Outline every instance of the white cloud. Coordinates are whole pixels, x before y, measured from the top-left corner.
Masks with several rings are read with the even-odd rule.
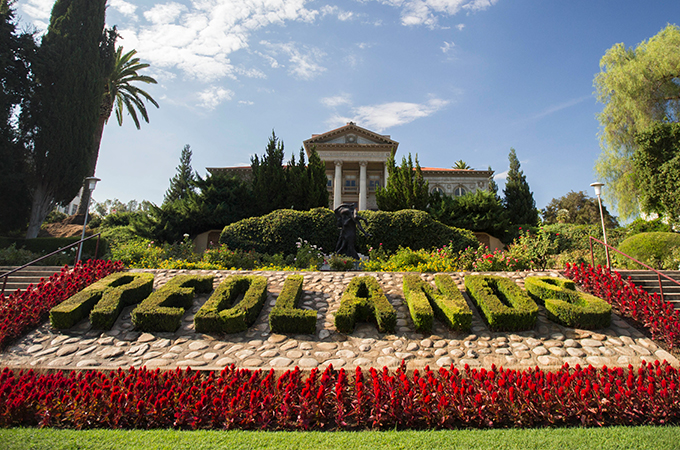
[[[499,0],[377,0],[385,4],[401,9],[401,20],[403,25],[412,26],[418,26],[423,25],[432,28],[438,27],[438,21],[440,16],[454,16],[462,10],[466,10],[469,12],[475,12],[487,9]]]
[[[453,42],[446,42],[445,40],[442,47],[440,47],[443,53],[445,53],[445,54],[454,49],[455,45],[455,43]]]
[[[455,28],[456,28],[460,31],[462,31],[466,25],[461,23],[461,24],[456,25]]]
[[[350,11],[345,11],[335,6],[326,5],[321,8],[321,12],[322,16],[333,15],[337,17],[341,21],[346,21],[354,18],[355,14]]]
[[[212,86],[207,89],[203,91],[198,93],[198,97],[200,101],[199,106],[209,110],[213,110],[220,104],[233,98],[234,92],[230,90],[215,86]]]
[[[137,8],[137,6],[124,0],[110,0],[110,6],[122,14],[136,19],[135,13]]]
[[[409,123],[417,119],[427,117],[434,114],[449,104],[448,100],[433,98],[424,103],[393,102],[376,105],[361,106],[352,109],[352,117],[346,117],[338,115],[331,118],[328,122],[330,126],[337,126],[352,121],[356,123],[360,126],[380,132],[388,128]]]
[[[137,49],[140,57],[152,65],[167,69],[179,69],[189,77],[208,82],[225,77],[234,78],[238,75],[261,77],[265,75],[256,69],[234,68],[229,56],[236,51],[248,48],[248,42],[253,32],[271,25],[282,25],[289,21],[312,22],[320,12],[304,7],[311,0],[194,0],[190,3],[172,1],[156,5],[142,13],[145,20],[120,31],[127,47]],[[313,64],[306,66],[309,61],[305,54],[292,55],[295,76],[303,78],[320,70]],[[276,60],[269,60],[270,65],[276,67]]]
[[[289,73],[296,78],[306,80],[312,79],[324,72],[327,69],[318,63],[326,55],[319,48],[303,46],[299,49],[297,44],[293,42],[276,44],[261,40],[260,44],[264,45],[275,56],[282,54],[287,55],[289,63]]]
[[[499,173],[498,173],[493,176],[494,180],[506,180],[508,175],[509,170],[508,172],[506,169],[506,171]]]
[[[248,101],[240,100],[237,104],[249,106],[254,105],[254,102],[252,101]]]
[[[345,93],[339,95],[330,97],[326,97],[321,99],[321,103],[325,106],[330,108],[334,108],[343,105],[347,105],[351,103],[350,95]]]

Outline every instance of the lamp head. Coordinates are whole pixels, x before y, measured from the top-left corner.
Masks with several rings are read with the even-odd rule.
[[[602,186],[604,186],[604,183],[600,182],[595,182],[590,184],[590,186],[594,188],[596,196],[600,198]]]
[[[98,181],[100,181],[100,179],[95,177],[88,177],[84,179],[87,182],[89,191],[94,191],[95,188]]]

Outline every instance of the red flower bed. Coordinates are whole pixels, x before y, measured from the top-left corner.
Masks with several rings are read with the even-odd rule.
[[[565,275],[580,285],[585,291],[605,300],[617,308],[620,313],[637,321],[647,328],[654,339],[662,341],[670,348],[680,346],[680,312],[669,302],[662,300],[658,294],[651,295],[631,282],[631,278],[625,279],[617,272],[613,272],[598,265],[596,269],[589,265],[566,265]]]
[[[578,425],[594,426],[680,423],[679,370],[665,363],[654,362],[636,368],[570,368],[566,365],[555,372],[545,372],[536,368],[523,371],[496,369],[439,369],[436,373],[427,368],[407,376],[403,366],[395,371],[370,369],[366,374],[359,368],[353,374],[329,367],[322,374],[315,368],[304,378],[298,368],[275,378],[274,373],[227,367],[222,372],[168,371],[139,369],[119,370],[108,373],[96,371],[45,374],[41,375],[32,371],[15,373],[6,367],[0,374],[0,426],[45,426],[71,428],[115,428],[239,429],[272,430],[447,429],[465,427],[524,427]]]
[[[119,262],[88,260],[85,264],[78,263],[72,270],[65,266],[60,273],[52,275],[48,280],[42,279],[37,286],[30,285],[25,291],[18,290],[8,296],[0,294],[0,349],[7,345],[10,341],[20,336],[29,329],[37,327],[40,323],[46,319],[50,309],[94,282],[112,273],[123,270],[123,264]]]

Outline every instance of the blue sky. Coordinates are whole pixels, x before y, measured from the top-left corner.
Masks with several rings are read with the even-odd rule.
[[[137,130],[128,116],[120,128],[113,117],[105,129],[96,174],[101,179],[93,198],[161,202],[185,144],[192,145],[194,169],[204,176],[206,167],[248,165],[252,154],[262,154],[272,129],[284,142],[288,156],[299,151],[303,140],[354,120],[359,126],[390,136],[400,143],[398,156],[417,153],[422,166],[449,167],[461,159],[477,170],[491,166],[502,189],[510,148],[515,148],[539,209],[570,191],[586,190],[592,197],[593,165],[600,152],[596,114],[603,108],[594,98],[593,80],[604,52],[618,42],[632,47],[656,34],[669,23],[680,24],[680,1],[565,0],[350,0],[341,2],[304,0],[109,0],[106,23],[117,26],[125,50],[137,49],[141,60],[152,65],[146,72],[156,78],[159,85],[144,87],[160,104],[159,110],[150,105],[150,123]],[[20,0],[15,4],[22,23],[44,31],[54,0]]]

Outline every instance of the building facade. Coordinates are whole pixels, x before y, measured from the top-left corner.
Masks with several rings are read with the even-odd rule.
[[[361,210],[378,210],[375,194],[378,188],[386,185],[388,178],[387,163],[391,155],[397,160],[396,154],[399,144],[388,135],[381,135],[360,127],[350,122],[344,126],[321,134],[316,134],[302,143],[308,157],[314,148],[326,166],[327,186],[329,193],[329,203],[334,209],[343,203],[353,203]],[[425,167],[421,169],[424,178],[429,184],[430,192],[436,191],[449,196],[457,196],[480,189],[488,189],[488,182],[494,171],[486,170],[458,169]],[[250,167],[227,167],[223,168],[206,168],[212,174],[221,174],[234,175],[246,179],[251,176]]]

